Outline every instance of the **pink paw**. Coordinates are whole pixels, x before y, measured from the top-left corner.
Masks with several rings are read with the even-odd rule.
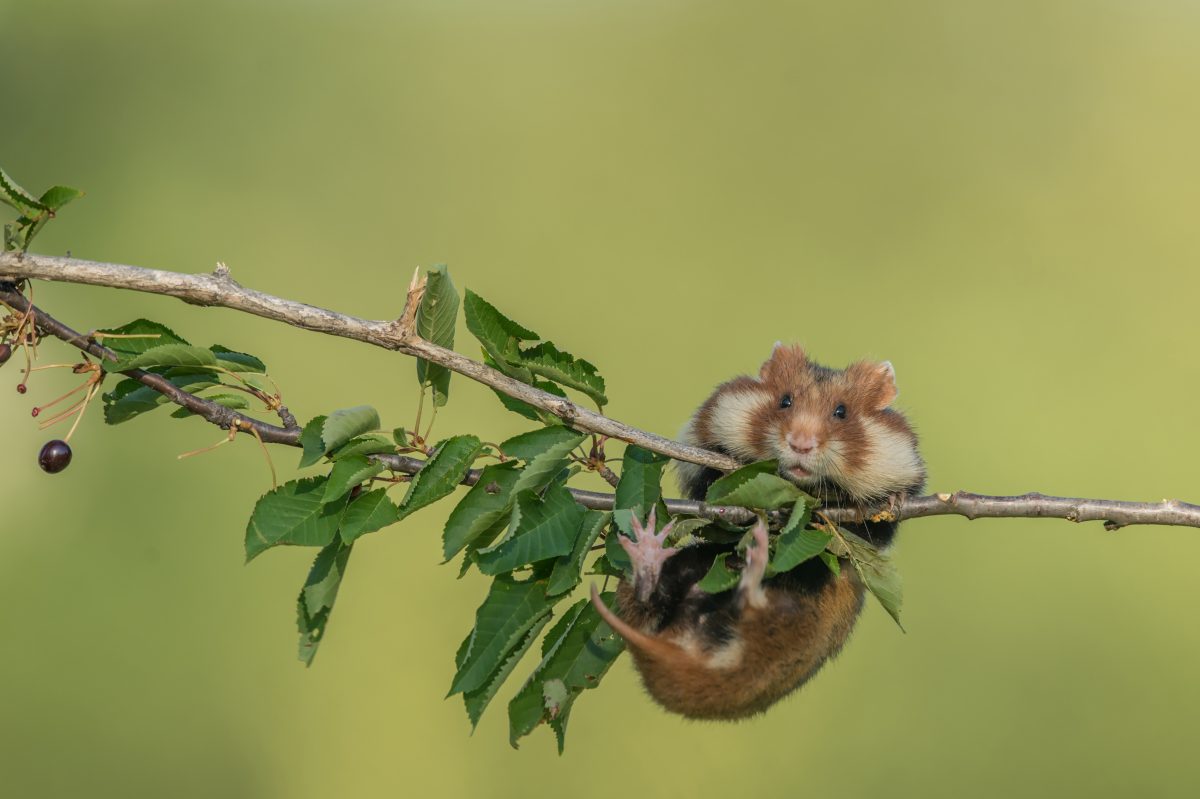
[[[656,521],[656,510],[652,506],[644,527],[635,513],[630,520],[637,539],[635,543],[624,536],[618,536],[621,545],[631,559],[633,570],[632,586],[637,600],[644,603],[648,600],[657,584],[664,563],[680,550],[664,547],[665,540],[673,527],[673,521],[666,524],[661,531],[655,533]]]
[[[747,549],[745,556],[745,565],[742,572],[738,590],[740,597],[745,604],[761,609],[767,605],[767,598],[762,586],[762,582],[770,556],[768,531],[760,518],[753,528],[753,543]]]

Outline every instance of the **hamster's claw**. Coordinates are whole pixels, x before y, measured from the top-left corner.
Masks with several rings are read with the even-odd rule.
[[[658,582],[663,563],[678,552],[679,549],[664,547],[665,540],[673,528],[673,521],[664,526],[661,531],[655,532],[656,520],[655,510],[652,506],[644,527],[635,512],[631,519],[633,530],[637,538],[636,542],[618,534],[619,542],[632,561],[633,570],[632,584],[637,601],[644,603],[648,601]]]

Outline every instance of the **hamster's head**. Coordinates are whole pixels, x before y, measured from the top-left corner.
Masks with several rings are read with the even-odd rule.
[[[902,414],[890,408],[897,395],[894,370],[890,362],[859,362],[839,371],[810,362],[800,347],[777,344],[770,358],[761,367],[758,380],[768,398],[757,408],[758,422],[766,432],[761,440],[772,457],[780,462],[780,474],[816,496],[828,498],[841,494],[863,503],[885,500],[889,495],[916,491],[923,485],[925,472],[914,433]]]

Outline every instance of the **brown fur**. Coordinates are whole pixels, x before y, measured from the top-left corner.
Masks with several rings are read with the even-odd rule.
[[[694,586],[712,562],[713,551],[688,546],[670,558],[653,596],[640,602],[626,581],[617,590],[617,616],[596,599],[595,605],[610,625],[626,639],[648,692],[667,709],[695,719],[736,719],[759,713],[807,681],[845,645],[862,606],[865,590],[853,567],[845,559],[836,577],[818,561],[809,561],[791,572],[761,581],[744,573],[738,590],[709,597]],[[800,347],[777,346],[755,378],[743,375],[720,385],[698,409],[683,431],[682,440],[726,453],[744,462],[778,459],[780,474],[826,502],[867,506],[921,488],[925,468],[916,449],[916,437],[904,417],[889,407],[897,395],[891,364],[860,362],[838,371],[810,362]],[[690,464],[679,464],[680,482],[688,496],[699,500],[718,472]],[[895,531],[895,523],[849,525],[857,533],[886,547]],[[726,564],[737,569],[739,560],[734,554]],[[748,600],[750,585],[759,601]]]
[[[748,605],[741,608],[738,629],[741,654],[733,664],[718,666],[709,665],[706,658],[715,652],[693,636],[688,615],[651,636],[633,626],[640,623],[650,629],[650,619],[645,612],[639,613],[630,588],[623,582],[618,591],[618,605],[630,623],[617,617],[600,603],[596,603],[608,623],[627,641],[647,691],[666,709],[690,718],[734,720],[760,713],[810,679],[827,660],[839,652],[847,640],[863,603],[864,589],[850,563],[845,563],[840,576],[830,581],[816,596],[801,596],[765,583],[767,605],[761,609]]]

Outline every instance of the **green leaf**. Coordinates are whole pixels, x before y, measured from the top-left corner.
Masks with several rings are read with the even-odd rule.
[[[547,587],[547,594],[552,596],[572,590],[581,580],[581,573],[585,559],[600,534],[611,518],[611,513],[588,509],[581,521],[572,550],[569,554],[558,558],[551,573]]]
[[[221,345],[214,345],[209,348],[215,355],[219,366],[231,372],[265,374],[267,369],[264,363],[255,356],[231,350]]]
[[[661,498],[661,480],[663,471],[670,458],[634,445],[628,445],[625,449],[620,479],[616,490],[614,507],[618,509],[638,508],[645,512]]]
[[[775,573],[783,573],[822,553],[832,538],[829,534],[816,530],[806,529],[812,513],[811,504],[805,496],[796,501],[790,516],[775,543],[775,551],[769,564],[770,569]]]
[[[342,513],[339,530],[341,538],[346,544],[350,544],[363,535],[374,532],[399,521],[399,508],[387,497],[385,487],[362,493],[350,503]]]
[[[517,508],[520,517],[514,528],[511,536],[490,549],[478,553],[478,568],[485,574],[494,575],[509,571],[521,566],[569,554],[573,548],[576,535],[586,512],[564,487],[548,491],[544,500],[528,491],[516,493]]]
[[[84,196],[84,192],[75,188],[63,186],[53,186],[42,194],[40,201],[46,208],[52,211],[57,211],[67,204]]]
[[[385,435],[377,433],[372,433],[355,437],[342,446],[330,453],[330,457],[335,461],[358,455],[366,455],[388,453],[394,453],[396,448],[391,438]]]
[[[6,173],[0,168],[0,201],[29,216],[36,215],[36,212],[50,210],[47,206],[19,185]]]
[[[542,451],[528,459],[514,488],[514,493],[526,490],[539,490],[548,484],[569,462],[569,453],[584,440],[585,436],[573,433],[565,428],[547,428],[546,431],[557,431],[561,429],[567,434],[557,434],[553,441],[545,440],[550,443]]]
[[[630,573],[632,566],[629,556],[620,543],[620,536],[624,533],[626,538],[632,541],[635,539],[630,522],[633,513],[632,509],[618,509],[613,512],[612,518],[617,529],[611,529],[605,540],[605,552],[604,557],[609,567],[616,571],[617,575],[624,577]]]
[[[502,366],[509,365],[520,360],[519,341],[535,341],[540,338],[537,334],[517,324],[500,313],[496,308],[468,289],[465,293],[463,309],[469,331],[478,339],[486,352]]]
[[[326,451],[322,437],[322,433],[327,417],[323,415],[312,418],[301,431],[300,442],[303,452],[298,468],[304,468],[320,461]]]
[[[605,381],[598,373],[594,365],[585,360],[576,358],[569,353],[561,351],[551,342],[547,341],[521,352],[520,363],[534,374],[547,378],[567,387],[579,390],[601,406],[607,404],[605,393]]]
[[[335,537],[342,510],[342,504],[326,504],[323,500],[326,477],[321,476],[288,482],[262,496],[257,502],[247,527],[245,539],[247,562],[268,548],[279,545],[326,546]]]
[[[526,402],[507,395],[493,389],[493,392],[505,408],[528,419],[548,425],[563,425],[562,419],[549,412],[542,410]],[[558,397],[566,398],[566,392],[555,384],[551,382],[533,378],[529,383],[534,387]],[[485,362],[492,366],[495,362],[485,356]]]
[[[352,488],[381,473],[386,468],[383,464],[360,455],[356,455],[336,462],[325,485],[324,502],[329,503],[334,502],[349,493]]]
[[[378,412],[371,406],[364,405],[332,412],[325,421],[321,433],[321,437],[324,447],[323,454],[336,449],[357,436],[379,429],[381,424]]]
[[[478,480],[448,516],[443,533],[443,547],[444,561],[448,561],[464,547],[476,541],[499,521],[507,519],[512,499],[512,489],[519,475],[515,460],[503,463],[488,465],[482,471]]]
[[[764,461],[743,467],[715,481],[709,488],[706,495],[706,502],[710,504],[731,505],[754,508],[774,509],[794,502],[804,494],[795,485],[776,474],[777,461]]]
[[[445,265],[439,265],[427,271],[426,288],[416,315],[416,332],[422,338],[447,349],[453,349],[455,328],[459,299]],[[421,386],[430,385],[433,390],[433,399],[435,406],[445,405],[448,398],[448,389],[451,373],[448,368],[417,358],[417,378]]]
[[[439,442],[433,455],[413,478],[408,490],[400,506],[400,519],[404,518],[416,511],[452,493],[462,481],[482,446],[479,439],[472,435],[460,435]]]
[[[731,553],[722,553],[717,555],[711,568],[701,580],[697,583],[697,587],[706,592],[712,594],[723,592],[732,588],[738,584],[740,577],[739,573],[730,570],[726,565],[726,560]]]
[[[573,605],[543,639],[543,659],[509,705],[510,743],[516,748],[520,738],[528,734],[545,720],[557,729],[561,754],[567,717],[574,702],[584,691],[598,686],[602,678],[624,649],[624,643],[602,619],[589,600],[583,599]],[[606,592],[600,597],[611,609],[615,602],[615,592]]]
[[[173,343],[159,345],[127,358],[123,358],[115,364],[109,363],[104,364],[106,371],[125,371],[133,369],[150,369],[162,367],[214,367],[218,365],[213,351],[199,347]]]
[[[142,353],[155,347],[167,344],[180,344],[185,345],[189,343],[169,328],[156,322],[144,319],[138,319],[120,327],[97,330],[96,338],[99,342],[122,358],[128,358]],[[107,334],[135,336],[132,338],[124,338],[99,335]]]
[[[398,427],[393,430],[392,435],[394,443],[402,448],[408,446],[408,438],[407,433],[403,427]]]
[[[607,554],[601,554],[593,563],[591,568],[587,573],[588,575],[603,576],[610,576],[619,578],[623,578],[627,575],[626,571],[618,568],[610,561]],[[614,535],[610,533],[609,539],[615,540]]]
[[[500,443],[499,447],[505,456],[520,459],[528,462],[550,449],[571,441],[570,448],[574,448],[582,440],[582,436],[574,431],[561,426],[554,426],[537,429],[514,436]]]
[[[463,694],[464,703],[474,731],[482,714],[511,672],[533,644],[541,631],[551,619],[551,614],[547,613],[538,619],[525,635],[505,656],[500,666],[483,685],[476,689]]]
[[[165,395],[140,383],[139,381],[130,378],[119,381],[113,391],[102,395],[105,423],[112,425],[119,424],[170,402]],[[214,377],[210,372],[205,374],[183,374],[165,377],[170,383],[180,389],[193,393],[217,384]]]
[[[250,403],[246,395],[227,392],[218,392],[206,395],[202,398],[228,409],[241,410],[250,408]],[[174,418],[186,418],[195,414],[186,407],[179,407],[170,415]]]
[[[831,546],[836,554],[848,556],[866,587],[876,598],[897,624],[903,630],[899,615],[902,602],[902,595],[900,575],[889,555],[877,549],[868,541],[843,528],[838,528],[840,540],[833,543],[846,546]]]
[[[837,556],[830,552],[826,551],[818,554],[818,556],[826,565],[835,576],[840,576],[840,562]]]
[[[318,554],[297,600],[297,624],[299,635],[298,656],[309,667],[325,634],[329,616],[341,584],[352,548],[336,541],[323,548]]]
[[[489,594],[477,611],[475,625],[461,656],[449,694],[475,691],[485,684],[501,667],[506,657],[535,625],[551,612],[551,606],[545,595],[545,581],[531,580],[519,583],[508,576],[499,576],[493,582]]]

